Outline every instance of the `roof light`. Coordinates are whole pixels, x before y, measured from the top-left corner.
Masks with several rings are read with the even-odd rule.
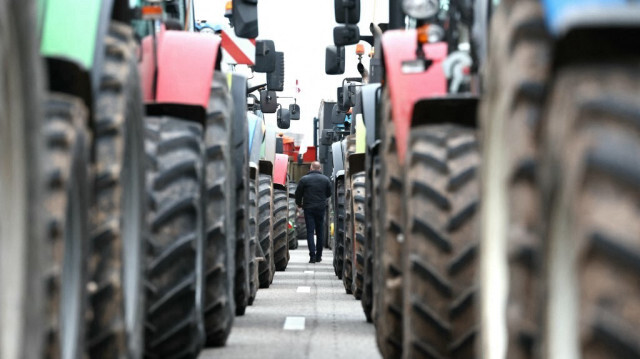
[[[156,5],[148,5],[142,7],[142,18],[145,20],[162,20],[163,10],[162,6]]]
[[[362,56],[363,55],[365,51],[364,49],[364,45],[362,44],[357,44],[356,47],[356,53],[358,56]]]
[[[227,1],[225,5],[225,17],[231,17],[233,13],[233,6],[232,1]]]
[[[425,44],[429,42],[429,25],[427,24],[418,28],[417,31],[418,42],[421,44]]]

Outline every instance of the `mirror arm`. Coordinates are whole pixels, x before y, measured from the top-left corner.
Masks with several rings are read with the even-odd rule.
[[[260,90],[267,86],[267,83],[252,87],[251,87],[247,89],[247,94],[249,94],[257,90]]]

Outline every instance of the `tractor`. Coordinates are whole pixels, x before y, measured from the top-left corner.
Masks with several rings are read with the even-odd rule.
[[[639,96],[640,73],[637,65],[640,54],[636,39],[640,33],[640,6],[636,1],[504,0],[499,2],[486,1],[478,14],[484,19],[491,13],[489,33],[477,28],[476,37],[489,44],[479,53],[485,57],[482,76],[484,94],[480,107],[483,151],[480,270],[481,356],[485,358],[569,358],[592,357],[603,358],[640,357],[637,311],[629,309],[638,307],[640,300],[637,283],[640,236],[638,204],[640,183]]]
[[[144,113],[137,67],[137,44],[130,22],[137,13],[129,7],[137,1],[34,0],[2,2],[3,47],[9,51],[4,55],[3,108],[7,115],[2,117],[2,149],[0,200],[3,206],[1,243],[3,299],[0,305],[3,338],[0,344],[2,358],[75,357],[121,357],[142,358],[144,350],[145,279],[144,260],[148,227],[145,216],[145,166],[143,120]],[[39,38],[31,27],[35,23],[42,33]]]

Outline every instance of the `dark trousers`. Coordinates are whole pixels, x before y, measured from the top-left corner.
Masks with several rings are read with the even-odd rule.
[[[306,226],[307,232],[307,238],[309,250],[310,257],[318,258],[322,258],[323,242],[324,220],[325,213],[325,209],[305,209],[304,212]],[[317,238],[317,246],[314,242],[314,231],[316,232]]]

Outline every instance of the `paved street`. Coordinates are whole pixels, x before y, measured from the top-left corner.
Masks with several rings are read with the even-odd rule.
[[[291,259],[285,272],[277,272],[270,288],[259,290],[253,306],[247,308],[245,316],[237,318],[225,348],[203,350],[200,358],[259,358],[263,359],[306,358],[380,358],[375,341],[373,325],[366,322],[360,303],[351,295],[346,294],[341,281],[334,275],[331,251],[325,249],[322,263],[309,264],[306,241],[300,241],[299,248],[291,251]]]

